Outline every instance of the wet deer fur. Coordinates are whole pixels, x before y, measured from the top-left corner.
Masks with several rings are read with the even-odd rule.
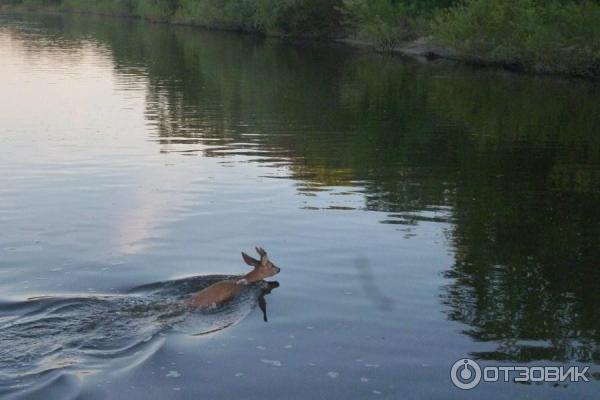
[[[189,308],[196,309],[209,308],[226,302],[234,298],[241,291],[243,286],[252,283],[263,280],[280,272],[280,268],[274,265],[269,259],[265,250],[259,246],[255,248],[260,257],[260,261],[242,252],[242,259],[249,265],[253,267],[253,270],[242,276],[218,282],[202,290],[195,294],[190,298],[186,300],[186,304]]]

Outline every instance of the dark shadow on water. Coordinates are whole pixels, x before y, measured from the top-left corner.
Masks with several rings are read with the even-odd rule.
[[[376,282],[372,271],[368,261],[365,257],[355,260],[355,266],[357,270],[359,280],[365,296],[373,303],[375,307],[382,311],[391,311],[394,307],[393,300],[389,297],[385,295]]]

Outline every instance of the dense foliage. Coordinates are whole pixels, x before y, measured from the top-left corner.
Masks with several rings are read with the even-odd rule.
[[[579,75],[596,76],[600,71],[600,5],[590,1],[579,1],[497,0],[470,0],[438,13],[432,26],[435,37],[460,51],[465,56],[477,62],[496,62],[522,69],[549,72],[565,72]]]
[[[342,4],[341,0],[0,0],[0,3],[19,4],[28,8],[35,8],[51,6],[72,11],[119,15],[136,16],[152,21],[166,21],[190,24],[222,29],[249,31],[271,34],[288,35],[298,37],[317,37],[334,35],[340,31],[341,15],[340,8]]]
[[[456,50],[459,57],[478,63],[496,63],[520,69],[547,72],[555,72],[594,77],[600,75],[600,3],[589,0],[328,0],[0,0],[0,3],[18,5],[29,8],[50,7],[72,11],[134,16],[153,21],[165,21],[223,29],[305,38],[352,36],[375,44],[380,50],[393,51],[401,42],[421,37],[431,37],[438,43]]]

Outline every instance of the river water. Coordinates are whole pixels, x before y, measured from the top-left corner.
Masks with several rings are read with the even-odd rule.
[[[0,397],[42,399],[311,399],[594,398],[600,390],[600,94],[596,84],[375,55],[335,45],[291,42],[100,17],[1,15],[0,26]],[[268,280],[281,284],[266,297],[265,286],[251,287],[231,304],[201,314],[181,307],[182,299],[223,275],[246,273],[239,251],[251,252],[255,245],[263,246],[283,272]],[[487,366],[590,366],[590,382],[529,384],[483,382],[471,391],[458,390],[450,380],[450,367],[465,356]]]

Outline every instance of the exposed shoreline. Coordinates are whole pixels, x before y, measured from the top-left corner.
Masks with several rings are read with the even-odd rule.
[[[467,59],[462,59],[459,53],[449,48],[437,45],[431,37],[422,36],[414,40],[402,42],[392,50],[387,52],[428,60],[435,59],[443,59],[455,61],[460,61],[467,63]],[[358,48],[361,48],[380,53],[385,53],[382,51],[378,51],[375,43],[365,40],[350,38],[342,38],[338,39],[334,39],[335,42]]]
[[[508,63],[495,61],[491,61],[479,58],[475,59],[462,54],[454,49],[440,45],[430,36],[422,36],[413,40],[401,42],[393,49],[389,51],[384,51],[378,50],[376,44],[365,40],[350,38],[346,38],[334,39],[335,42],[377,53],[387,53],[400,55],[426,61],[439,60],[444,60],[469,66],[501,70],[522,75],[554,77],[564,79],[573,79],[594,84],[600,80],[600,76],[586,76],[570,73],[566,71],[561,72],[552,69],[543,65],[539,65],[531,69],[527,69],[520,66]]]

